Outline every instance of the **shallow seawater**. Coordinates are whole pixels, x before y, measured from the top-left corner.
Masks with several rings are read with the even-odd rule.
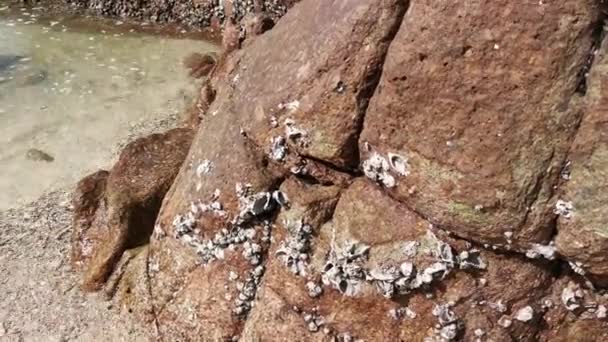
[[[35,199],[46,191],[71,185],[86,174],[101,168],[108,168],[117,144],[128,136],[134,127],[146,121],[154,121],[181,112],[195,96],[199,83],[189,77],[182,63],[183,58],[193,52],[217,51],[217,47],[209,42],[195,39],[163,35],[139,33],[129,28],[122,29],[120,21],[76,20],[72,18],[42,18],[43,9],[8,10],[0,0],[0,211]]]

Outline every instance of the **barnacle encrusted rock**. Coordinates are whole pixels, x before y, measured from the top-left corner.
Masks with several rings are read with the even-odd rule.
[[[390,189],[393,196],[411,207],[434,223],[459,235],[482,243],[507,244],[503,234],[512,231],[512,247],[526,247],[528,242],[547,242],[551,233],[550,222],[553,218],[553,189],[582,111],[576,100],[579,75],[592,44],[592,31],[600,13],[598,0],[584,0],[517,2],[505,0],[484,2],[452,1],[438,5],[435,0],[411,1],[402,24],[389,49],[378,88],[370,102],[360,140],[361,161],[366,161],[375,154],[387,156],[389,152],[407,157],[409,175],[395,177],[395,187]]]
[[[135,247],[103,229],[111,206],[126,214],[128,206],[112,195],[114,172],[93,174],[79,185],[73,258],[86,268],[107,245],[115,268],[106,286],[110,295],[116,293],[122,308],[150,324],[161,340],[201,341],[535,341],[606,340],[608,297],[600,295],[581,274],[602,285],[604,241],[596,228],[602,222],[603,156],[603,49],[591,70],[585,108],[581,104],[593,36],[591,30],[600,12],[595,1],[486,2],[454,1],[450,2],[379,0],[305,0],[278,22],[276,27],[222,57],[205,84],[191,126],[199,126],[194,141],[156,219],[147,245]],[[138,199],[155,192],[139,177],[126,189]],[[236,20],[243,12],[243,2],[224,2],[227,15]],[[565,159],[584,109],[586,113],[567,163]],[[230,36],[241,43],[242,33],[236,23]],[[558,216],[558,240],[549,239]],[[154,181],[153,166],[141,174]]]
[[[513,315],[512,321],[519,310],[528,306],[538,307],[552,280],[550,272],[541,265],[527,262],[525,258],[498,255],[484,251],[472,251],[484,264],[482,268],[461,269],[458,265],[461,254],[464,260],[476,260],[462,253],[474,249],[463,241],[449,239],[444,242],[445,233],[429,233],[429,224],[397,202],[392,200],[368,181],[358,179],[341,196],[329,222],[318,228],[321,221],[311,219],[310,214],[321,212],[326,220],[333,211],[318,210],[319,201],[303,201],[296,199],[291,209],[282,211],[277,220],[300,218],[311,223],[313,234],[306,274],[296,274],[279,259],[270,258],[267,271],[257,299],[241,336],[243,340],[270,340],[322,341],[348,334],[367,341],[391,341],[396,340],[421,341],[425,338],[446,339],[454,336],[474,340],[474,331],[480,329],[489,337],[498,341],[514,336],[519,340],[531,340],[538,330],[535,324],[514,323],[508,328],[499,327],[498,320],[504,315]],[[448,272],[416,287],[414,279],[436,264],[442,264]],[[342,289],[331,282],[318,281],[325,276],[335,280],[336,273],[327,275],[327,262],[350,274],[342,274],[345,286],[353,286],[351,290]],[[286,227],[274,230],[275,241],[271,250],[279,250],[290,234]],[[323,325],[318,331],[309,327],[304,315],[313,311],[323,318]],[[402,293],[394,292],[392,297],[385,296],[386,286],[394,287],[397,279],[405,279],[404,287],[412,286]],[[313,194],[320,195],[330,189],[320,186],[297,185],[309,190],[297,192],[308,198]],[[309,295],[312,286],[321,286],[323,292],[314,296]],[[449,314],[441,312],[433,313],[435,307],[449,308]],[[398,303],[408,303],[405,308]]]
[[[248,113],[243,127],[258,146],[270,147],[277,144],[277,137],[282,136],[296,153],[320,159],[338,166],[353,168],[357,166],[358,160],[356,141],[368,100],[372,93],[390,40],[400,22],[405,9],[405,1],[381,0],[367,1],[354,0],[350,1],[305,1],[294,6],[273,29],[256,39],[233,56],[238,65],[228,78],[235,80],[232,95],[232,109],[240,113]],[[279,123],[273,127],[270,123],[272,116]]]
[[[586,112],[568,158],[570,162],[570,178],[564,181],[562,199],[571,204],[570,215],[561,215],[558,221],[558,234],[556,240],[558,252],[571,261],[579,263],[580,270],[602,285],[608,285],[608,121],[608,94],[606,90],[608,86],[608,41],[604,40],[603,44],[596,53],[595,61],[588,78],[586,100]]]
[[[78,185],[73,200],[75,210],[72,240],[72,263],[84,270],[83,288],[87,290],[98,290],[112,273],[113,269],[125,250],[147,243],[163,199],[181,167],[192,139],[193,134],[192,130],[180,128],[138,139],[127,145],[121,154],[118,161],[109,172],[99,171],[83,179]]]

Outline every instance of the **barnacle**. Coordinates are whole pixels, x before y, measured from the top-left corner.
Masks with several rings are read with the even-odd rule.
[[[481,258],[480,251],[476,249],[470,249],[472,250],[462,252],[458,255],[458,259],[459,267],[462,269],[474,268],[479,269],[486,269],[487,265],[483,259]]]
[[[314,308],[311,313],[303,313],[303,318],[304,320],[307,324],[308,330],[312,332],[317,332],[321,326],[325,325],[325,319],[318,313],[318,309]]]
[[[460,328],[458,317],[454,313],[451,309],[451,303],[435,305],[432,311],[432,314],[437,317],[440,326],[439,333],[440,337],[446,340],[451,340],[455,339],[457,335]]]
[[[203,160],[198,166],[196,170],[197,177],[201,177],[208,174],[212,171],[214,167],[214,163],[212,161],[208,160]]]
[[[284,160],[284,159],[287,154],[287,147],[285,138],[281,136],[278,136],[271,139],[271,148],[269,154],[269,155],[271,159],[276,161],[280,161]]]
[[[416,241],[408,241],[404,243],[403,248],[406,257],[411,258],[415,257],[417,254],[417,250],[420,245],[420,242]]]
[[[530,306],[526,306],[523,308],[519,309],[516,313],[514,318],[522,322],[527,322],[533,319],[534,313],[534,309]]]
[[[373,152],[369,158],[363,162],[362,166],[364,174],[369,178],[383,185],[388,188],[395,187],[395,180],[393,176],[388,172],[390,165],[388,161],[378,153]]]
[[[572,217],[574,211],[574,207],[572,203],[573,202],[565,201],[560,199],[556,202],[554,210],[554,213],[568,219]]]
[[[536,243],[534,243],[531,247],[526,253],[526,257],[534,259],[541,256],[549,260],[553,260],[555,258],[556,248],[552,243],[548,245],[544,245]]]
[[[388,153],[388,158],[390,165],[394,171],[398,174],[402,176],[407,176],[410,172],[410,168],[408,163],[408,159],[399,155],[391,153]]]
[[[581,306],[581,299],[583,298],[583,294],[578,286],[571,283],[566,287],[562,290],[561,297],[562,302],[567,310],[571,311],[575,310]]]
[[[346,241],[344,245],[340,247],[334,245],[330,252],[322,273],[322,281],[326,286],[330,286],[338,290],[342,293],[348,296],[354,296],[359,290],[360,283],[365,280],[365,273],[360,263],[367,259],[367,254],[369,250],[369,246],[363,244],[356,241]]]
[[[322,293],[322,287],[318,284],[314,282],[310,281],[306,283],[306,287],[308,291],[309,296],[313,298],[315,298],[319,297]]]
[[[309,225],[302,222],[302,220],[298,220],[294,222],[287,222],[285,223],[288,233],[287,239],[284,240],[279,248],[275,253],[283,263],[293,274],[300,275],[306,275],[306,268],[309,257],[310,241],[312,237],[312,227]]]

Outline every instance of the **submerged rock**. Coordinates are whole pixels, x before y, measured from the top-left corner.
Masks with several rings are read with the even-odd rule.
[[[54,161],[54,157],[47,153],[41,150],[33,148],[32,148],[28,150],[26,154],[26,158],[33,161],[37,161],[52,162]]]
[[[12,68],[13,67],[24,58],[23,56],[15,55],[6,55],[0,54],[0,73],[4,72]]]

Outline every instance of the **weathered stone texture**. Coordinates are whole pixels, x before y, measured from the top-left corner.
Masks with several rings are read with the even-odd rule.
[[[73,238],[72,263],[84,269],[83,287],[88,290],[97,290],[101,288],[125,250],[146,243],[151,231],[162,200],[177,174],[184,159],[193,135],[190,129],[175,129],[163,134],[154,134],[134,141],[126,146],[116,164],[109,173],[104,171],[97,172],[87,177],[78,184],[73,202],[75,208]]]
[[[506,244],[505,233],[512,232],[512,244],[525,246],[527,242],[547,242],[551,233],[553,188],[581,113],[575,94],[579,81],[578,74],[584,65],[591,47],[593,26],[600,12],[596,1],[520,2],[503,0],[487,2],[473,1],[413,1],[387,55],[381,80],[368,110],[360,142],[363,160],[368,159],[373,151],[384,156],[391,152],[407,159],[409,175],[398,178],[396,186],[388,191],[433,222],[464,237],[483,243]]]
[[[569,165],[564,174],[563,194],[560,199],[573,206],[570,212],[563,213],[559,220],[557,242],[558,251],[570,261],[575,262],[599,282],[608,285],[608,41],[604,40],[603,44],[597,53],[588,81],[586,99],[586,111],[569,156]]]

